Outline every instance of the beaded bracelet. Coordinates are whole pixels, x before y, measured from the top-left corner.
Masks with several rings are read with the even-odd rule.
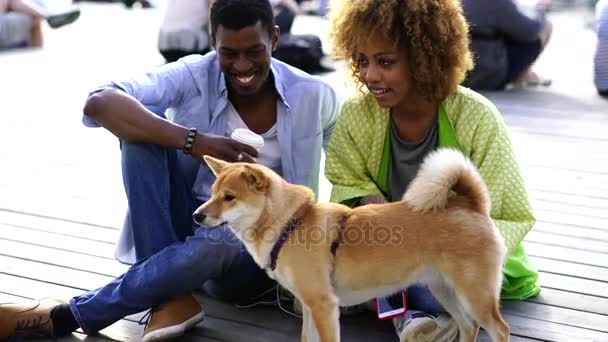
[[[192,151],[192,147],[196,136],[197,134],[197,128],[192,127],[194,128],[190,128],[186,139],[186,142],[183,148],[183,152],[186,154],[190,155]]]

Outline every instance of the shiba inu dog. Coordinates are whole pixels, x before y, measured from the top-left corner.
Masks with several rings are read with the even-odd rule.
[[[339,305],[353,305],[396,292],[413,283],[427,284],[436,298],[454,318],[459,328],[461,341],[475,341],[480,326],[487,330],[493,341],[509,341],[509,328],[499,312],[499,298],[506,247],[502,238],[489,216],[490,204],[486,186],[474,166],[459,152],[448,148],[431,153],[426,159],[400,202],[367,205],[352,209],[340,204],[314,204],[314,194],[306,187],[288,183],[271,170],[261,165],[241,163],[229,163],[207,156],[203,158],[217,177],[212,189],[213,196],[195,211],[192,218],[202,226],[213,227],[226,223],[242,241],[258,265],[304,303],[302,341],[339,341]]]

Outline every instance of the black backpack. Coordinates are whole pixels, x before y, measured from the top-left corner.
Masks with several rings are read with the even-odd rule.
[[[301,35],[296,35],[287,33],[281,35],[277,46],[273,54],[273,57],[295,67],[310,73],[333,71],[333,68],[324,65],[323,60],[326,55],[323,52],[320,38],[314,35],[307,34]]]

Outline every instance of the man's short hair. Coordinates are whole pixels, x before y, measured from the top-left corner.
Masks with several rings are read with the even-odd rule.
[[[259,22],[268,33],[270,37],[274,31],[274,16],[272,7],[268,0],[214,0],[211,6],[210,15],[211,34],[212,42],[215,43],[215,38],[217,30],[220,25],[231,30],[239,30],[248,26],[252,26]]]

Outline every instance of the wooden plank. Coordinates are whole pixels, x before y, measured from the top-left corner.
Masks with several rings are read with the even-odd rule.
[[[577,120],[573,118],[562,119],[560,118],[547,118],[539,117],[537,112],[542,110],[538,108],[533,109],[524,107],[519,107],[522,112],[514,116],[512,111],[507,115],[503,115],[508,126],[512,131],[529,135],[542,135],[551,136],[557,139],[579,139],[589,141],[605,142],[608,141],[605,134],[605,130],[608,125],[605,120],[595,122],[591,122],[584,120]]]
[[[532,143],[526,139],[514,139],[514,147],[521,165],[525,167],[534,166],[555,169],[574,170],[602,174],[608,173],[608,154],[601,150],[603,146],[594,146],[590,140],[587,144],[573,144],[559,140],[554,141],[550,144],[555,145],[551,150],[546,148],[547,142],[536,144]],[[563,155],[568,155],[569,159],[567,164],[563,162]],[[606,143],[597,145],[605,145],[608,149],[608,140]],[[571,146],[568,148],[561,149],[562,145],[567,146]],[[544,158],[537,158],[542,153]],[[568,150],[573,151],[568,154]]]
[[[522,165],[522,172],[527,184],[533,189],[551,190],[556,189],[555,178],[560,180],[559,189],[571,192],[576,192],[582,194],[592,194],[605,193],[608,188],[608,184],[606,184],[606,175],[563,169],[559,169],[529,165]]]
[[[545,287],[578,293],[591,295],[603,298],[608,298],[608,283],[604,282],[578,278],[565,275],[554,274],[550,273],[540,272],[538,282],[541,287]]]
[[[47,283],[33,279],[29,279],[11,275],[0,273],[0,292],[8,294],[30,298],[39,298],[52,297],[67,301],[71,298],[82,293],[82,290],[59,285],[55,284]]]
[[[118,240],[119,232],[119,228],[73,222],[68,220],[53,219],[32,215],[28,215],[2,210],[0,210],[0,223],[15,226],[66,235],[76,237],[87,238],[92,240],[113,243]]]
[[[242,323],[246,323],[250,325],[282,332],[288,334],[299,333],[301,328],[301,320],[291,316],[274,307],[264,307],[260,306],[248,309],[239,309],[233,306],[207,297],[202,298],[203,307],[208,314],[214,317],[226,320],[232,320],[236,319]],[[343,340],[349,341],[354,340],[369,341],[380,340],[394,340],[395,336],[394,327],[390,321],[381,321],[375,318],[372,313],[358,315],[341,317],[341,332]]]
[[[64,250],[88,255],[101,257],[112,260],[114,259],[114,243],[95,241],[85,238],[67,236],[55,233],[51,233],[35,230],[20,228],[19,227],[0,224],[0,238],[9,241],[20,242],[37,245],[48,245],[51,240],[53,247]]]
[[[561,195],[579,198],[585,198],[594,199],[603,202],[607,197],[605,189],[598,189],[591,186],[584,187],[574,184],[560,184],[558,188],[551,179],[540,179],[540,178],[532,180],[526,176],[525,178],[529,192],[532,194],[542,192],[548,194],[547,196],[557,195]]]
[[[573,205],[591,208],[608,209],[608,195],[605,194],[587,195],[565,192],[560,189],[555,191],[541,190],[530,190],[529,192],[531,200],[535,202],[558,203],[568,205]]]
[[[607,259],[603,253],[591,252],[576,250],[569,248],[545,245],[534,242],[523,242],[527,252],[531,256],[544,257],[559,260],[580,263],[588,265],[603,267],[608,267],[608,257]]]
[[[540,295],[536,297],[529,299],[530,302],[554,306],[564,308],[604,315],[608,315],[608,299],[577,293],[559,290],[543,287]]]
[[[506,314],[503,316],[511,328],[511,334],[541,341],[567,341],[571,342],[596,341],[608,341],[608,334],[605,333],[578,327],[567,324],[561,324],[546,320],[543,316],[539,316],[538,319],[516,315]]]
[[[608,342],[608,316],[603,315],[547,305],[529,302],[502,302],[502,311],[506,314],[540,320],[547,322],[551,322],[585,329],[601,333]],[[520,334],[526,336],[525,334]]]
[[[539,209],[535,211],[535,215],[537,219],[549,222],[566,224],[585,227],[608,231],[608,219],[603,218],[599,217],[593,217],[581,215],[559,212]]]
[[[122,264],[115,260],[111,260],[106,258],[96,257],[49,247],[11,241],[0,239],[0,253],[3,255],[17,257],[26,260],[44,260],[44,262],[53,265],[62,266],[85,271],[94,270],[96,273],[115,277],[123,273],[127,270],[128,266]]]
[[[599,281],[608,283],[608,268],[586,265],[540,257],[530,256],[529,258],[532,265],[540,271],[547,273],[551,273],[568,276]]]
[[[604,254],[608,253],[608,241],[595,240],[587,238],[570,237],[566,238],[562,236],[550,233],[546,233],[534,229],[528,233],[525,238],[526,242],[535,242],[541,244],[571,248],[577,250],[582,250],[591,252],[604,253]]]
[[[27,278],[69,287],[86,291],[100,287],[112,281],[114,277],[101,275],[94,273],[41,263],[34,261],[24,260],[17,258],[4,256],[0,255],[0,273],[20,277]]]
[[[584,216],[596,218],[601,219],[608,219],[608,212],[607,208],[595,208],[586,206],[582,206],[570,204],[562,204],[557,202],[539,201],[533,201],[533,206],[534,210],[542,210],[548,212],[557,212],[559,213],[577,216]]]
[[[546,221],[537,221],[532,231],[535,231],[553,234],[555,235],[562,236],[565,238],[574,237],[593,240],[598,241],[608,242],[608,232],[603,230],[588,228],[577,226],[568,225],[545,222]]]

